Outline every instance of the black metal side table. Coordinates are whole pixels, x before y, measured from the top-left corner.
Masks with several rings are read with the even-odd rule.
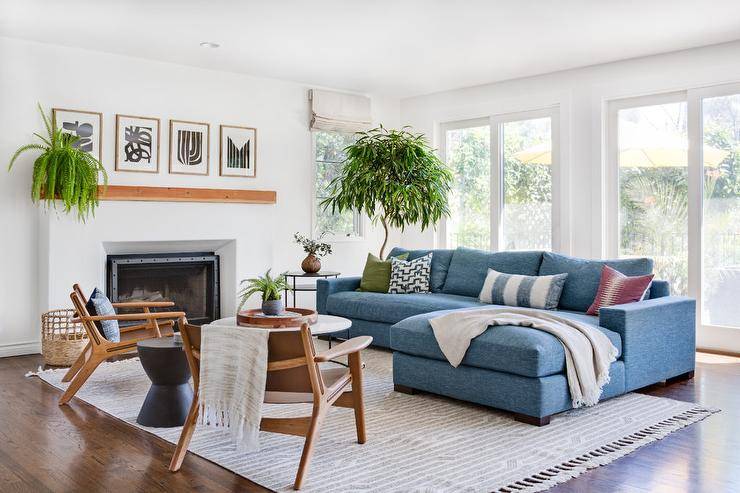
[[[176,344],[171,336],[166,338],[152,339],[138,342],[137,347],[141,363],[152,383],[144,402],[137,417],[137,423],[150,427],[174,427],[183,425],[189,412],[193,397],[193,392],[189,382],[191,374],[185,353],[182,344]]]
[[[307,285],[297,285],[296,281],[298,278],[305,279],[328,278],[332,277],[336,278],[341,274],[340,272],[326,271],[320,271],[316,273],[306,273],[302,271],[292,271],[285,274],[287,280],[292,277],[292,286],[290,286],[290,281],[288,281],[289,287],[285,290],[286,306],[287,304],[288,291],[292,291],[293,299],[292,307],[296,307],[296,292],[299,291],[311,292],[311,291],[315,292],[317,289],[315,284]]]

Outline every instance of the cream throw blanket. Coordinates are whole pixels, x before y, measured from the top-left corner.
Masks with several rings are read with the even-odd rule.
[[[264,329],[213,325],[202,326],[200,373],[199,404],[199,423],[207,426],[227,428],[238,450],[245,452],[259,450],[259,431],[266,379],[269,330]]]
[[[609,382],[609,367],[616,359],[618,352],[607,336],[595,327],[543,311],[523,308],[508,307],[506,308],[485,308],[452,312],[430,320],[435,337],[443,353],[453,367],[457,367],[463,359],[472,339],[483,333],[489,326],[508,325],[528,327],[547,332],[558,338],[564,348],[567,379],[574,408],[594,405],[598,402],[602,392],[602,387]]]

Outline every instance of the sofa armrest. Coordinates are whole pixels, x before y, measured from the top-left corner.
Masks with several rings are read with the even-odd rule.
[[[626,391],[634,390],[694,370],[696,345],[696,300],[680,296],[665,296],[633,303],[600,308],[599,325],[620,334],[622,341],[622,358],[625,364]]]
[[[357,276],[358,277],[349,277],[329,279],[321,279],[317,280],[317,285],[316,304],[318,313],[326,314],[326,302],[329,295],[337,292],[348,291],[354,291],[360,287],[361,277]]]

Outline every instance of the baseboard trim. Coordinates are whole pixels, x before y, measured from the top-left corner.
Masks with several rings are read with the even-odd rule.
[[[4,344],[0,344],[0,358],[23,355],[34,354],[41,354],[41,345],[40,341],[29,341],[27,342]]]
[[[740,353],[736,352],[729,351],[719,350],[708,348],[697,348],[696,351],[700,353],[703,353],[717,355],[733,357],[740,357]]]

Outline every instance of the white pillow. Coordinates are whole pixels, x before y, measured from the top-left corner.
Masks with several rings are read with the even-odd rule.
[[[488,272],[479,296],[480,301],[484,303],[511,306],[536,308],[551,310],[556,310],[568,273],[545,276],[527,276],[502,273],[488,268]]]

